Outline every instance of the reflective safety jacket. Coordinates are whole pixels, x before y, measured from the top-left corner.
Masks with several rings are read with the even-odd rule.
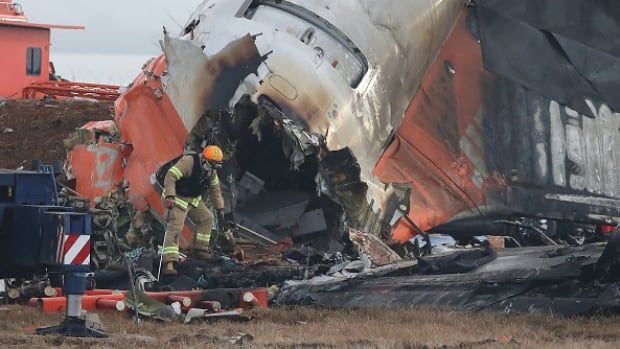
[[[184,156],[179,159],[176,164],[171,167],[165,175],[163,197],[174,196],[176,206],[187,211],[190,205],[196,208],[201,202],[203,193],[208,190],[212,204],[215,209],[224,209],[224,202],[218,177],[215,169],[205,169],[202,165],[198,154]]]

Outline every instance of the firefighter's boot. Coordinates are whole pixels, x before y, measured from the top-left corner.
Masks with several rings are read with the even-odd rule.
[[[178,273],[176,267],[175,262],[169,261],[170,262],[165,262],[164,265],[162,272],[162,275],[167,276],[174,276],[178,275]]]
[[[196,259],[203,261],[210,261],[213,259],[213,255],[212,254],[209,250],[199,249],[195,249],[193,254]]]

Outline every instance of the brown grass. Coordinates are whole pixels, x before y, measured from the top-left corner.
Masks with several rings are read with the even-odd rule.
[[[30,308],[12,306],[0,312],[0,347],[5,348],[171,348],[272,348],[276,349],[295,348],[408,348],[412,349],[433,348],[601,348],[620,348],[620,335],[617,317],[596,318],[559,319],[540,316],[509,316],[493,314],[472,314],[430,310],[375,310],[341,311],[306,308],[280,308],[253,312],[253,320],[246,323],[223,322],[211,323],[199,322],[190,325],[164,324],[148,320],[137,326],[124,314],[100,313],[110,338],[98,340],[51,337],[42,337],[26,334],[23,329],[58,323],[61,319],[61,315],[43,315]],[[252,334],[255,340],[242,345],[229,344],[228,338],[242,332]]]

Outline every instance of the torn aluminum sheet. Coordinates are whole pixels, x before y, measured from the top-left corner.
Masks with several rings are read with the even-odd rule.
[[[137,301],[133,299],[132,292],[128,292],[125,301],[126,306],[135,311],[136,307],[140,315],[153,318],[162,321],[169,322],[178,320],[181,314],[181,308],[180,304],[176,302],[171,305],[167,305],[163,303],[151,298],[142,291],[136,290]]]
[[[166,89],[188,130],[192,129],[204,111],[226,103],[230,109],[247,93],[255,103],[269,102],[307,131],[324,139],[327,152],[349,150],[359,171],[362,190],[338,195],[341,201],[348,195],[365,203],[343,205],[353,218],[354,226],[364,231],[378,231],[385,227],[393,206],[394,189],[379,182],[371,173],[401,119],[425,72],[446,39],[464,5],[462,0],[395,1],[388,3],[365,0],[318,1],[232,0],[226,2],[206,0],[194,12],[183,30],[181,39],[166,38],[165,50],[168,61],[168,72],[164,80]],[[231,99],[211,100],[207,97],[211,92],[208,61],[235,42],[246,37],[257,34],[256,45],[261,55],[271,53],[263,65],[258,66],[258,75],[245,78]]]
[[[428,234],[428,242],[424,236],[418,235],[411,239],[410,242],[415,245],[419,246],[419,248],[423,248],[430,247],[431,253],[436,254],[440,254],[444,252],[452,251],[456,247],[458,243],[454,238],[448,235],[438,234]]]
[[[209,320],[215,320],[219,319],[233,321],[231,320],[242,321],[249,321],[251,317],[243,315],[244,311],[240,308],[228,311],[218,312],[210,312],[206,309],[202,309],[192,308],[187,313],[185,317],[184,322],[186,324],[198,319]]]
[[[523,313],[567,315],[590,314],[600,311],[616,311],[620,305],[620,295],[616,263],[611,269],[606,261],[599,269],[597,263],[605,248],[605,244],[591,244],[578,247],[558,247],[550,246],[507,249],[497,252],[497,258],[490,260],[487,255],[481,254],[486,263],[469,272],[442,274],[442,270],[430,275],[410,275],[369,277],[367,272],[352,278],[333,278],[325,277],[287,283],[277,298],[278,304],[304,304],[338,308],[373,308],[434,307],[470,311],[486,310],[507,313]],[[607,254],[616,256],[605,259],[617,261],[618,249],[616,243]],[[416,268],[409,268],[408,273],[416,273]],[[444,265],[448,271],[453,266]],[[426,257],[430,260],[435,257]]]
[[[208,110],[222,110],[227,106],[228,102],[243,79],[250,74],[256,74],[260,63],[266,58],[260,56],[253,37],[247,34],[233,40],[209,59],[203,52],[203,46],[194,41],[189,41],[171,37],[166,34],[164,38],[164,51],[168,65],[168,72],[164,79],[165,92],[169,95],[177,111],[188,131],[192,129],[202,115]]]
[[[402,259],[399,255],[386,245],[377,237],[373,235],[352,229],[349,229],[349,238],[358,249],[359,254],[367,257],[372,261],[372,265],[376,267],[395,263],[401,261]]]

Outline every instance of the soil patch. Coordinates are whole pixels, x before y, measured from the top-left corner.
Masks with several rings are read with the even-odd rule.
[[[0,168],[7,168],[12,169],[22,166],[28,168],[32,160],[41,160],[47,163],[57,160],[65,160],[66,154],[62,141],[76,129],[90,121],[109,120],[113,118],[113,102],[96,102],[72,100],[60,101],[6,100],[0,99]]]

